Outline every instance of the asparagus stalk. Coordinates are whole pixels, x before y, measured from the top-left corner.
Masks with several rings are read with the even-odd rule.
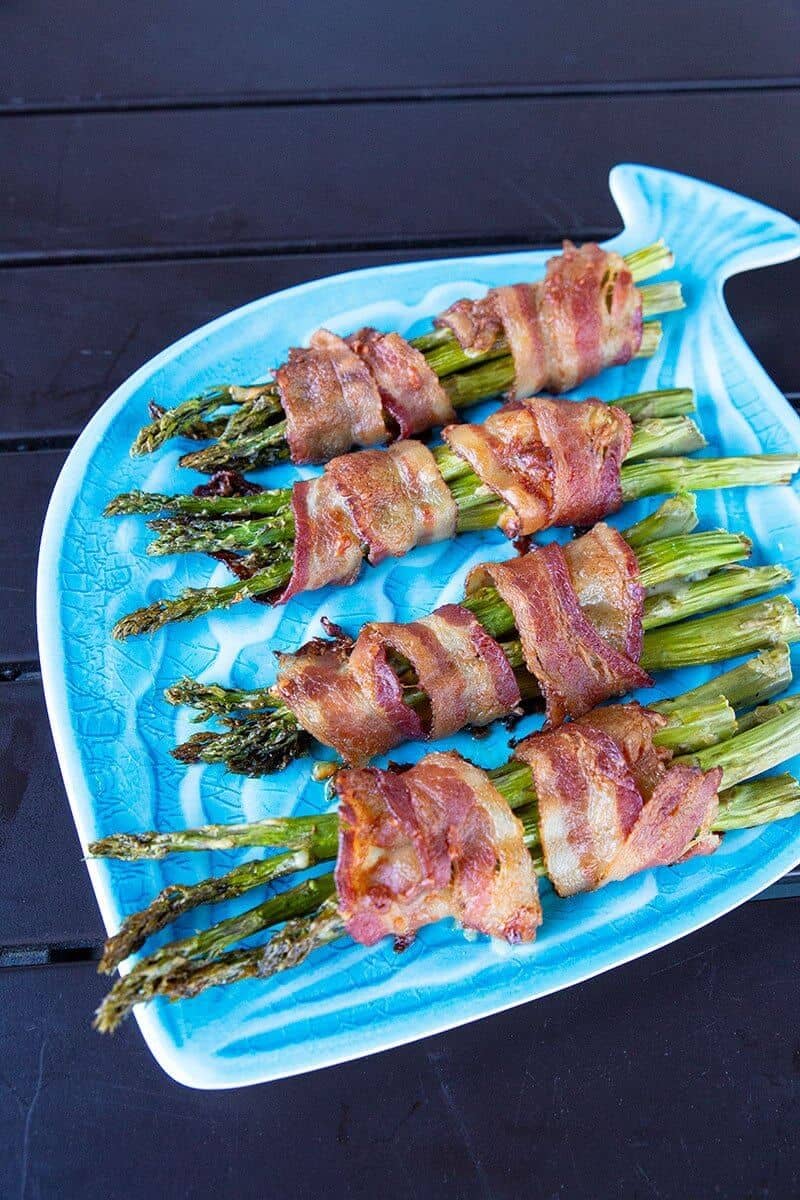
[[[696,494],[683,491],[667,499],[651,514],[626,529],[624,535],[632,549],[636,550],[662,538],[682,536],[693,532],[698,523]]]
[[[283,413],[277,388],[271,381],[264,384],[246,387],[228,386],[216,387],[171,409],[151,405],[152,421],[141,430],[130,451],[134,456],[152,452],[170,438],[181,435],[194,438],[222,436],[232,454],[224,459],[223,466],[236,458],[240,442],[258,432],[269,434],[273,427],[283,424]],[[513,378],[513,368],[508,347],[503,340],[495,343],[484,355],[467,356],[449,330],[438,329],[411,341],[425,356],[431,368],[440,378],[474,369],[493,360],[500,360],[511,373],[509,378],[498,386],[482,393],[481,398],[487,398],[509,386]],[[631,254],[626,261],[637,264],[634,278],[637,284],[674,266],[674,257],[665,245],[657,243]],[[642,288],[642,308],[645,318],[683,308],[680,285],[674,282]],[[265,447],[265,455],[258,465],[268,465],[276,459],[269,455],[269,449],[285,448],[285,426],[275,441]],[[655,352],[659,339],[651,331],[639,351],[640,356],[648,356]],[[212,415],[232,409],[221,430]]]
[[[210,929],[168,945],[138,963],[128,975],[116,983],[97,1011],[94,1026],[105,1033],[114,1029],[134,1005],[164,994],[172,999],[182,998],[214,985],[257,976],[264,979],[303,960],[321,941],[330,941],[344,932],[332,906],[335,888],[332,874],[317,876],[240,915],[221,922]],[[781,715],[690,757],[706,770],[716,765],[724,766],[723,784],[740,784],[800,752],[800,710]],[[795,814],[800,806],[800,790],[784,781],[778,786],[770,779],[763,788],[751,783],[747,792],[738,791],[729,810],[723,793],[721,829],[758,824],[766,817],[771,821]],[[525,841],[536,851],[540,845],[533,782],[528,768],[521,764],[508,764],[489,773],[512,807],[525,810]],[[284,920],[290,922],[267,948],[262,946],[229,954],[227,947]],[[305,920],[329,900],[318,925]],[[540,873],[545,873],[541,855],[533,856]]]

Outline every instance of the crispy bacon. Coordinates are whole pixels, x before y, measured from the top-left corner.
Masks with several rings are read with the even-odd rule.
[[[364,328],[348,339],[350,346],[368,367],[378,388],[386,411],[396,423],[401,437],[405,438],[434,427],[455,421],[456,415],[449,398],[422,354],[397,333],[384,334],[373,328]]]
[[[324,474],[314,479],[299,481],[292,488],[292,506],[294,518],[293,569],[288,583],[276,600],[281,604],[300,592],[319,589],[329,584],[349,585],[356,579],[361,569],[363,554],[361,542],[351,515],[334,479]]]
[[[362,544],[351,514],[333,478],[325,474],[316,478],[295,483],[292,490],[292,506],[294,517],[293,569],[288,584],[275,600],[282,604],[300,592],[319,589],[329,584],[348,585],[354,582],[360,572],[363,558]]]
[[[676,863],[697,852],[709,853],[717,843],[709,832],[717,807],[717,794],[722,773],[718,768],[707,773],[681,764],[667,766],[668,754],[653,745],[653,734],[664,720],[636,704],[603,708],[559,729],[534,734],[516,747],[514,756],[530,765],[537,797],[541,838],[547,871],[560,895],[566,896],[593,889],[651,867]]]
[[[540,397],[508,403],[481,424],[448,426],[442,433],[453,450],[470,465],[483,483],[503,499],[508,506],[499,523],[509,537],[526,536],[552,526],[589,525],[616,510],[623,504],[619,470],[632,442],[632,423],[624,411],[595,399],[577,402]]]
[[[413,709],[403,703],[401,686],[395,676],[382,679],[383,689],[379,696],[367,691],[349,668],[349,646],[338,640],[315,639],[295,653],[277,655],[279,669],[276,689],[284,703],[295,715],[303,728],[321,743],[335,749],[346,762],[359,764],[394,747],[404,740],[414,740],[422,736],[422,724]]]
[[[608,366],[628,362],[641,345],[642,323],[641,298],[623,258],[590,242],[579,249],[565,241],[562,253],[548,260],[544,281],[536,285],[520,284],[490,290],[483,300],[460,300],[437,319],[434,324],[450,328],[468,353],[484,353],[503,335],[511,348],[516,374],[514,394],[517,398],[545,390],[563,393]]]
[[[310,343],[312,348],[328,355],[338,379],[349,418],[350,444],[363,447],[379,445],[387,440],[387,432],[379,390],[368,367],[351,348],[346,340],[324,329],[320,329],[311,336]]]
[[[343,340],[325,330],[320,330],[312,336],[310,349],[291,348],[287,362],[278,369],[275,376],[287,422],[287,435],[292,461],[296,463],[319,463],[347,451],[354,445],[375,445],[387,440],[380,395],[369,371]]]
[[[519,633],[527,668],[536,678],[545,696],[548,726],[559,726],[567,716],[575,717],[587,712],[603,700],[652,683],[650,677],[625,653],[604,637],[583,610],[570,574],[569,565],[564,549],[554,543],[507,562],[483,564],[471,572],[467,582],[468,594],[492,582],[511,609]],[[628,592],[620,595],[628,609],[626,643],[631,645],[636,635],[632,622],[640,622],[640,598],[632,587]],[[622,540],[619,534],[609,530],[605,536]]]
[[[285,704],[294,712],[302,726],[322,743],[336,750],[346,762],[359,765],[409,739],[439,738],[468,725],[484,725],[513,710],[520,698],[514,674],[502,650],[465,608],[448,604],[428,617],[408,624],[376,623],[365,625],[352,647],[332,646],[326,654],[327,643],[315,640],[294,654],[280,654],[277,689]],[[406,665],[415,672],[411,685],[428,696],[430,713],[421,716],[404,701],[404,689],[398,674]]]
[[[426,736],[437,740],[469,725],[483,726],[506,714],[516,706],[520,698],[518,686],[512,670],[502,650],[466,608],[453,604],[444,606],[428,617],[407,624],[373,623],[366,625],[357,638],[351,660],[352,671],[365,681],[392,673],[389,656],[392,652],[413,667],[416,686],[429,698],[430,718],[425,727]]]
[[[485,773],[452,753],[432,753],[404,773],[371,769],[339,771],[335,784],[340,803],[340,843],[335,876],[339,906],[351,937],[365,945],[373,945],[388,934],[406,945],[421,927],[451,915],[462,926],[516,943],[532,941],[542,918],[536,878],[523,838],[523,827]]]
[[[319,478],[297,482],[291,491],[295,526],[292,575],[276,601],[283,603],[301,591],[315,590],[329,584],[348,585],[358,576],[365,551],[373,565],[388,556],[402,556],[416,545],[451,538],[455,532],[457,509],[452,495],[444,482],[431,452],[419,443],[403,441],[384,451],[367,450],[333,458]]]
[[[645,590],[641,583],[638,561],[630,546],[616,529],[600,521],[585,534],[565,544],[563,550],[570,577],[582,611],[603,639],[634,662],[638,661],[642,652]]]
[[[326,468],[326,474],[333,479],[350,513],[361,540],[369,549],[369,561],[375,565],[385,558],[402,556],[416,545],[453,538],[456,527],[457,509],[453,496],[442,478],[431,451],[419,442],[401,441],[385,450],[368,450],[334,459]]]

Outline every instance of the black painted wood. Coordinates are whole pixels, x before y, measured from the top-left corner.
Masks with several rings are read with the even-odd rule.
[[[620,222],[606,185],[609,166],[624,160],[651,161],[710,179],[792,211],[797,203],[795,169],[796,131],[800,117],[800,91],[578,99],[462,101],[427,105],[365,105],[177,112],[19,118],[5,123],[0,144],[0,262],[61,258],[221,253],[253,247],[368,248],[442,243],[450,240],[551,241],[568,232],[581,235],[612,233]],[[742,154],[743,145],[758,146],[758,154]]]
[[[400,5],[374,0],[353,0],[338,11],[317,0],[264,4],[256,0],[240,0],[232,8],[208,0],[113,6],[94,0],[54,6],[43,0],[32,0],[23,7],[12,3],[0,7],[0,101],[11,111],[27,106],[218,102],[226,97],[244,100],[374,94],[426,95],[433,91],[493,91],[563,87],[608,87],[769,80],[798,74],[796,47],[800,29],[797,7],[786,0],[767,0],[757,6],[738,6],[734,14],[725,0],[712,0],[700,5],[680,0],[665,8],[645,3],[596,5],[587,2],[518,4],[515,0],[497,0],[489,9],[478,0],[431,4],[416,0]]]
[[[378,253],[245,257],[222,260],[11,269],[0,272],[0,445],[29,445],[31,438],[67,438],[75,435],[118,384],[145,361],[181,335],[225,311],[257,297],[306,280],[374,264],[421,257],[418,252],[385,251]],[[729,285],[727,294],[735,319],[766,369],[784,391],[800,392],[800,368],[791,331],[800,326],[800,263],[795,262],[735,279]],[[434,248],[425,257],[438,255]]]
[[[88,1019],[104,988],[90,966],[0,972],[0,1195],[45,1200],[79,1195],[85,1200],[158,1196],[166,1200],[235,1195],[245,1200],[284,1195],[300,1200],[436,1196],[456,1200],[517,1200],[521,1196],[607,1200],[671,1200],[754,1197],[782,1200],[799,1192],[796,1128],[800,1113],[796,1008],[796,906],[790,902],[748,906],[662,951],[568,991],[424,1042],[343,1066],[250,1090],[206,1094],[182,1088],[161,1075],[132,1024],[106,1040],[91,1032]]]
[[[0,684],[0,920],[0,961],[8,947],[30,946],[85,947],[102,940],[103,930],[63,787],[47,720],[41,682],[35,679],[24,682]]]
[[[0,523],[0,574],[3,596],[3,618],[0,622],[0,665],[36,659],[35,608],[35,583],[40,534],[51,492],[66,455],[58,451],[45,451],[32,454],[3,454],[0,458],[5,494],[14,519]]]

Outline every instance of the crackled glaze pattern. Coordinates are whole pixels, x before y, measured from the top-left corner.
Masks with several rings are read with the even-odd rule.
[[[189,732],[188,720],[163,702],[162,689],[184,673],[249,686],[272,678],[271,649],[295,647],[318,628],[323,613],[354,631],[366,618],[408,619],[459,595],[468,566],[488,557],[505,558],[510,548],[498,533],[425,548],[369,571],[355,588],[301,597],[279,612],[254,604],[120,646],[109,639],[110,626],[125,612],[160,595],[225,576],[198,556],[178,561],[146,559],[144,520],[103,521],[100,512],[113,493],[131,488],[183,490],[193,481],[176,467],[178,451],[168,447],[151,459],[130,460],[127,451],[151,398],[168,404],[224,378],[245,382],[263,376],[321,323],[343,333],[365,322],[414,334],[456,297],[542,274],[545,251],[375,268],[308,284],[239,309],[177,343],[139,371],[115,393],[85,431],[59,479],[47,520],[38,580],[40,639],[49,710],[74,815],[83,841],[115,830],[165,827],[317,810],[324,798],[304,762],[269,780],[243,782],[215,767],[181,769],[167,749]],[[303,968],[271,981],[218,989],[186,1005],[158,1004],[138,1016],[147,1041],[168,1073],[201,1088],[231,1086],[287,1075],[413,1039],[548,993],[655,948],[717,916],[767,885],[800,858],[800,820],[770,829],[730,835],[716,856],[646,875],[596,894],[560,902],[545,888],[543,930],[534,947],[510,950],[480,939],[467,943],[447,922],[426,930],[401,958],[386,945],[368,952],[346,941],[317,954]],[[666,337],[656,359],[609,371],[580,393],[609,397],[646,388],[688,384],[699,393],[699,419],[714,451],[730,453],[797,450],[800,424],[745,346],[723,306],[722,285],[728,275],[800,255],[800,231],[794,222],[765,207],[697,181],[650,168],[626,165],[613,169],[610,185],[626,226],[610,246],[625,252],[665,236],[676,254],[688,304],[686,314],[664,318]],[[755,562],[779,559],[798,569],[799,492],[771,489],[705,495],[700,505],[703,522],[748,530],[755,539]],[[195,880],[230,867],[236,855],[182,855],[157,864],[90,864],[92,879],[109,930],[168,882]],[[507,733],[499,728],[486,741],[457,736],[449,743],[488,767],[507,756]],[[658,695],[672,694],[700,681],[709,671],[686,671],[658,679]],[[627,523],[654,505],[650,501],[621,514]],[[233,906],[203,912],[202,921],[218,919]],[[291,479],[289,468],[270,472],[272,482]],[[401,753],[411,759],[423,749],[412,744]],[[177,931],[196,927],[192,916]]]

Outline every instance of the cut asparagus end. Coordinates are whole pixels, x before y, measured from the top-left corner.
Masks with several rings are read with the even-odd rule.
[[[670,418],[659,418],[643,420],[634,427],[632,442],[624,462],[629,463],[662,455],[684,455],[707,446],[706,440],[700,430],[692,419],[686,416]]]
[[[720,794],[718,814],[714,822],[714,831],[719,833],[774,823],[800,814],[800,785],[791,774],[781,774],[769,778],[736,785]]]
[[[754,598],[780,588],[791,582],[792,574],[785,568],[768,566],[755,568],[731,566],[723,566],[706,578],[682,584],[646,598],[643,618],[644,630],[651,630],[709,610]]]
[[[733,534],[717,530],[659,539],[637,550],[641,585],[648,589],[658,587],[676,578],[687,577],[748,558],[752,550],[752,544],[749,538],[742,534]]]
[[[649,707],[664,715],[679,714],[685,706],[701,705],[721,695],[725,696],[731,706],[736,710],[753,706],[783,691],[792,680],[791,656],[788,645],[780,643],[755,655],[742,664],[685,693],[681,697],[651,703]]]
[[[655,316],[681,310],[686,307],[682,294],[681,284],[677,281],[671,281],[639,288],[642,301],[642,314],[645,319]]]
[[[634,282],[639,283],[672,268],[675,264],[675,257],[663,238],[649,245],[624,256],[626,264],[632,275]]]
[[[736,655],[747,654],[780,643],[793,643],[800,640],[800,614],[788,598],[780,596],[749,605],[647,632],[644,637],[641,664],[646,670],[665,670],[694,665],[710,664]]]
[[[666,500],[651,514],[621,532],[631,547],[636,550],[656,540],[689,534],[696,528],[698,521],[696,495],[686,492],[680,492]]]
[[[634,357],[637,358],[648,358],[653,356],[659,348],[662,339],[663,331],[661,322],[657,320],[650,320],[644,324],[639,348]]]
[[[627,501],[680,490],[701,491],[732,487],[782,485],[789,483],[800,467],[800,455],[763,455],[749,457],[705,458],[691,459],[676,457],[653,459],[643,462],[624,463],[621,469],[622,494]]]
[[[622,396],[610,401],[615,407],[623,408],[634,422],[656,417],[674,417],[692,413],[695,409],[695,398],[692,389],[665,389]]]
[[[697,766],[706,771],[714,767],[721,767],[723,771],[721,788],[726,789],[769,770],[800,753],[800,708],[794,706],[790,710],[737,734],[725,743],[680,756],[673,761],[687,763]]]
[[[669,724],[655,733],[654,740],[656,744],[677,754],[693,752],[716,744],[733,736],[737,731],[736,714],[723,693],[700,704],[682,706],[677,714],[671,718]]]

